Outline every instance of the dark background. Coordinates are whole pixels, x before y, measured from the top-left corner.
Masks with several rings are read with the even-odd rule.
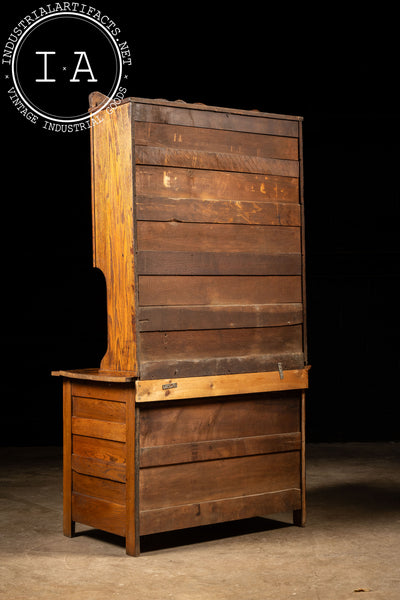
[[[336,3],[334,11],[305,11],[299,3],[273,11],[268,4],[222,3],[169,4],[93,2],[94,6],[115,20],[133,53],[127,96],[159,98],[303,116],[307,262],[309,355],[311,367],[307,415],[307,440],[312,442],[335,441],[399,440],[399,394],[396,384],[400,366],[399,329],[399,145],[398,54],[393,15],[365,10],[353,18]],[[10,83],[2,81],[0,102],[2,119],[1,276],[1,445],[35,445],[62,444],[62,403],[61,380],[50,376],[52,370],[98,366],[106,347],[105,302],[102,278],[92,267],[91,242],[91,208],[89,131],[69,134],[51,133],[31,124],[17,112],[6,94]],[[1,47],[17,22],[41,3],[20,3],[2,8]]]

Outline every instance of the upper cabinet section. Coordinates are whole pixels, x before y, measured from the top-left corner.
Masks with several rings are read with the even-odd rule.
[[[203,376],[302,368],[305,364],[303,237],[302,216],[301,118],[173,102],[130,98],[113,110],[101,112],[102,122],[92,128],[93,218],[94,263],[104,272],[107,285],[108,317],[108,350],[101,364],[101,369],[129,371],[143,379]]]

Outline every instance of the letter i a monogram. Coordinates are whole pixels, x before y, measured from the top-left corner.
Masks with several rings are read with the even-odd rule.
[[[41,79],[37,79],[34,81],[39,82],[54,82],[57,80],[53,79],[48,79],[47,74],[48,69],[47,68],[47,59],[48,55],[52,55],[57,54],[53,51],[36,51],[35,54],[40,55],[44,55],[44,77]]]
[[[71,82],[80,82],[80,79],[77,78],[77,74],[86,72],[90,74],[90,78],[86,80],[89,82],[95,82],[99,81],[95,78],[88,59],[86,52],[82,51],[77,51],[73,53],[80,56],[72,79],[68,80]],[[53,51],[36,51],[35,54],[44,56],[44,71],[43,78],[39,78],[34,81],[38,82],[56,82],[56,79],[48,78],[48,55],[54,55],[57,53]],[[86,62],[87,68],[80,68],[83,58],[84,58]]]

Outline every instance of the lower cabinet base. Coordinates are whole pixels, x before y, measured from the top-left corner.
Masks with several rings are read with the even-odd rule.
[[[140,536],[192,527],[292,511],[294,524],[301,526],[305,524],[304,401],[304,391],[296,390],[242,394],[157,402],[137,402],[134,383],[87,381],[64,377],[64,535],[73,536],[76,522],[126,537],[126,553],[136,556],[140,555]]]

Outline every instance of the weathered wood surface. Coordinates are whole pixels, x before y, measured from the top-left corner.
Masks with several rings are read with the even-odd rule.
[[[296,488],[300,487],[299,472],[299,452],[285,452],[284,453],[259,455],[208,461],[203,461],[142,469],[140,476],[140,504],[143,511],[157,508],[203,502],[213,500],[236,497],[244,493],[237,493],[242,490],[248,495]]]
[[[182,125],[229,131],[240,131],[281,136],[298,137],[298,117],[282,117],[278,115],[268,116],[249,111],[241,111],[200,106],[192,107],[183,103],[182,105],[166,103],[154,104],[146,102],[142,104],[139,99],[134,105],[135,120],[156,123],[163,123],[173,125]]]
[[[178,378],[188,378],[193,377],[193,372],[198,377],[210,377],[210,373],[217,375],[243,374],[276,370],[278,364],[280,363],[285,370],[301,369],[304,365],[304,353],[284,353],[282,352],[277,354],[262,354],[243,356],[214,357],[191,359],[184,358],[180,359],[176,358],[143,361],[141,365],[141,377],[145,380],[158,379],[167,377]]]
[[[192,442],[154,447],[141,449],[140,458],[140,468],[167,465],[189,463],[195,461],[203,461],[271,453],[299,450],[301,446],[300,433],[290,433],[288,434],[264,435],[224,440]]]
[[[136,402],[152,402],[188,398],[198,398],[203,397],[266,392],[274,392],[282,390],[293,390],[306,389],[308,385],[308,368],[280,372],[276,371],[216,376],[212,377],[192,377],[161,380],[137,380],[136,385],[137,395]]]
[[[300,226],[300,205],[288,202],[268,202],[245,200],[205,199],[178,197],[180,198],[157,196],[137,196],[136,201],[137,219],[145,221],[168,221],[194,223],[228,224],[263,225]]]
[[[139,290],[140,306],[146,306],[219,305],[241,305],[245,306],[275,303],[300,303],[302,298],[301,287],[301,278],[297,276],[279,276],[273,275],[253,276],[249,275],[237,276],[200,276],[194,275],[190,277],[182,276],[154,276],[150,275],[139,277]]]
[[[233,520],[242,519],[299,509],[301,505],[301,489],[289,489],[258,494],[235,497],[202,502],[148,510],[140,512],[140,529],[143,535],[183,528],[212,524]]]
[[[137,375],[136,334],[133,324],[135,317],[134,227],[134,205],[132,135],[132,124],[131,105],[127,104],[112,113],[104,112],[101,125],[91,129],[92,160],[92,194],[93,248],[94,266],[100,269],[105,276],[107,293],[108,343],[107,352],[101,363],[101,370],[129,371]]]
[[[260,135],[260,133],[248,133],[226,130],[223,126],[225,122],[221,123],[222,127],[218,129],[210,129],[202,127],[194,127],[178,125],[174,127],[168,124],[137,121],[135,125],[135,145],[165,148],[186,149],[219,153],[246,155],[264,158],[273,158],[297,161],[299,154],[297,137],[284,137],[276,135]]]
[[[227,172],[210,170],[138,165],[135,170],[136,176],[136,196],[176,198],[188,198],[209,200],[213,199],[217,200],[261,202],[274,202],[299,203],[299,180],[295,177],[285,177],[278,175],[264,175],[260,174]]]
[[[112,112],[103,111],[103,121],[92,129],[93,264],[104,273],[107,291],[108,347],[99,369],[55,372],[64,378],[64,532],[72,536],[75,520],[126,537],[127,554],[139,555],[139,535],[209,523],[292,510],[297,525],[305,522],[305,454],[304,391],[309,384],[306,365],[303,183],[300,118],[158,100],[126,99]],[[103,99],[94,93],[91,100],[95,108]]]
[[[281,303],[280,304],[216,305],[160,306],[142,306],[138,312],[138,331],[169,331],[208,329],[247,328],[292,325],[303,323],[302,303]]]
[[[230,389],[231,394],[219,397],[228,388],[218,388],[215,381],[210,381],[208,387],[196,388],[199,392],[203,391],[208,394],[200,400],[195,401],[192,395],[195,383],[190,381],[191,389],[186,388],[186,401],[183,397],[178,401],[170,394],[168,403],[163,402],[147,403],[140,406],[141,415],[140,422],[140,448],[166,447],[175,444],[197,444],[213,440],[224,440],[262,436],[266,435],[271,436],[299,432],[301,425],[299,392],[287,390],[281,392],[240,394],[240,386]],[[226,386],[228,378],[217,378]],[[229,378],[231,384],[235,375]],[[179,397],[179,386],[176,390]],[[156,382],[151,382],[157,388]],[[138,389],[138,395],[142,392]]]

